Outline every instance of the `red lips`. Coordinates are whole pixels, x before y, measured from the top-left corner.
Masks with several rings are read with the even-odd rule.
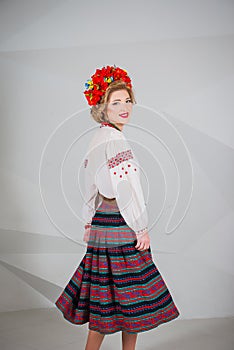
[[[126,118],[128,117],[128,113],[127,113],[120,114],[121,117]]]

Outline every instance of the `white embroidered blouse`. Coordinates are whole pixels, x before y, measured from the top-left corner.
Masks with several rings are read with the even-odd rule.
[[[121,214],[129,227],[134,230],[137,236],[141,236],[148,231],[148,216],[140,179],[140,172],[139,163],[124,134],[109,123],[101,123],[89,145],[87,153],[84,161],[85,175],[85,185],[84,202],[82,210],[82,216],[86,223],[91,223],[97,209],[101,204],[103,199],[101,195],[110,198],[115,198]]]

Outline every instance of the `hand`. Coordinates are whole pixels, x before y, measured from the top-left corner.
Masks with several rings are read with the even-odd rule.
[[[87,228],[86,227],[85,232],[83,238],[83,242],[84,240],[87,244],[88,243],[90,235],[91,227]]]
[[[146,232],[143,236],[139,237],[137,237],[137,243],[135,247],[136,249],[140,250],[140,251],[149,249],[150,243],[150,238],[148,232]]]

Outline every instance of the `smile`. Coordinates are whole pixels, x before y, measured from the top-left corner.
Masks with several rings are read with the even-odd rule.
[[[120,114],[120,117],[125,118],[129,117],[128,116],[128,113],[123,113],[125,114]]]

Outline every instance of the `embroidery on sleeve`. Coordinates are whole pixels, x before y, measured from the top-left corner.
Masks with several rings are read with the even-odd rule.
[[[86,168],[88,164],[88,160],[87,157],[84,161],[84,168]]]
[[[108,168],[114,168],[114,167],[119,165],[122,162],[132,158],[133,160],[133,155],[131,149],[128,149],[128,150],[117,153],[117,155],[109,159],[108,160],[107,165],[108,163]]]

